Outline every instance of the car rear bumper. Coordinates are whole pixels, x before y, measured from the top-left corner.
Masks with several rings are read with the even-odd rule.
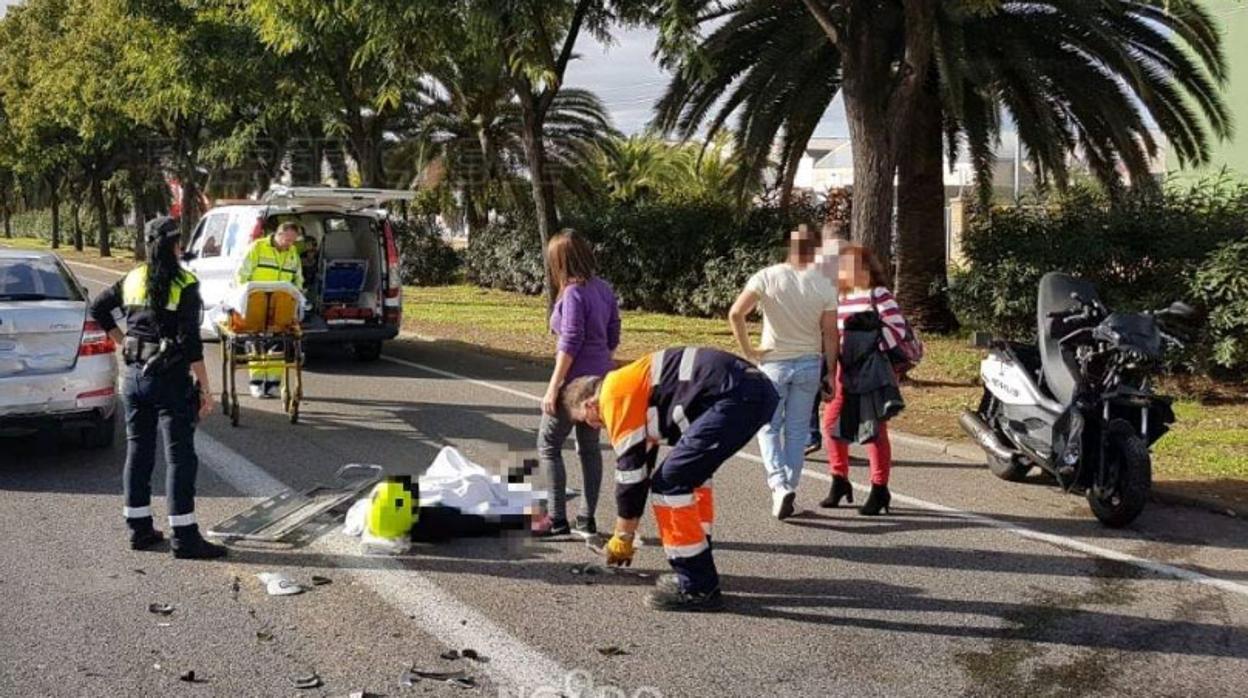
[[[303,339],[306,344],[347,344],[361,342],[383,341],[393,339],[398,336],[398,327],[389,325],[366,325],[362,326],[351,326],[304,328]]]
[[[0,424],[34,421],[50,421],[69,422],[97,420],[110,417],[116,409],[118,369],[114,355],[81,357],[72,371],[51,374],[11,376],[0,378]]]

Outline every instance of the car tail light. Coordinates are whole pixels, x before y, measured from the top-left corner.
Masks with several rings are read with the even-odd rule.
[[[385,243],[387,262],[387,284],[384,292],[383,309],[383,318],[385,323],[391,325],[397,325],[401,324],[402,306],[402,283],[400,271],[400,259],[392,225],[390,221],[383,221],[383,234]]]
[[[82,357],[109,354],[114,353],[116,346],[114,342],[95,320],[86,320],[84,323],[83,332],[78,355]]]
[[[261,217],[257,217],[256,221],[251,233],[250,240],[253,241],[260,239],[264,233],[264,219]]]

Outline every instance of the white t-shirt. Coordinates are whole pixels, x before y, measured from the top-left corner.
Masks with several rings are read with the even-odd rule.
[[[800,271],[786,262],[765,268],[753,275],[746,284],[746,289],[758,297],[764,320],[760,348],[765,352],[764,361],[788,360],[822,353],[822,337],[821,320],[823,312],[837,313],[838,292],[831,280],[812,265]]]

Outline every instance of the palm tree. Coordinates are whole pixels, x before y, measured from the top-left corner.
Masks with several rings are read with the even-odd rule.
[[[1012,121],[1036,168],[1061,186],[1066,183],[1068,155],[1079,154],[1090,164],[1093,174],[1112,187],[1120,185],[1120,165],[1137,185],[1148,183],[1148,160],[1160,147],[1147,125],[1150,118],[1174,146],[1182,161],[1199,164],[1209,157],[1210,130],[1220,138],[1230,133],[1229,117],[1215,87],[1226,76],[1216,25],[1194,0],[1036,0],[1001,5],[995,12],[970,12],[959,3],[941,2],[933,27],[934,59],[909,114],[899,172],[902,185],[898,200],[898,292],[919,327],[942,328],[951,320],[941,297],[929,291],[945,281],[942,152],[965,148],[972,158],[981,190],[989,185],[990,165],[1004,114]],[[814,0],[740,0],[729,8],[730,16],[705,39],[695,62],[687,63],[656,108],[656,124],[689,135],[708,122],[711,129],[721,128],[741,106],[739,148],[757,155],[781,139],[783,185],[791,187],[797,157],[840,86],[846,69],[840,53],[821,34],[820,22],[804,12]],[[751,167],[764,167],[757,157],[744,160]],[[752,113],[751,105],[762,104],[761,114]]]
[[[449,186],[459,197],[469,232],[481,229],[491,208],[523,206],[528,186],[522,179],[526,164],[523,142],[523,115],[501,66],[492,57],[474,51],[446,59],[426,75],[420,103],[412,111],[415,117],[402,127],[405,139],[396,149],[390,166],[410,174],[404,185]],[[580,179],[597,153],[616,134],[604,105],[589,91],[567,88],[555,96],[548,113],[545,131],[550,170],[565,190],[581,189]]]

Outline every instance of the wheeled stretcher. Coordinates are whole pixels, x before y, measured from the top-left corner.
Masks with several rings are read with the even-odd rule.
[[[238,426],[240,413],[237,392],[236,372],[239,368],[256,367],[277,368],[282,372],[281,393],[283,409],[292,424],[297,423],[303,392],[302,380],[303,354],[301,320],[304,297],[294,285],[284,282],[253,282],[240,287],[224,319],[217,323],[222,345],[222,406],[232,425]]]

